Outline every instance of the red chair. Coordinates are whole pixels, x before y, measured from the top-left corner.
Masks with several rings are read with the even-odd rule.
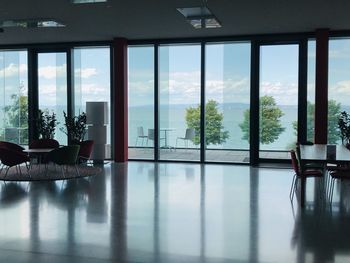
[[[349,181],[350,179],[350,167],[336,167],[332,169],[331,169],[329,173],[331,180],[329,186],[329,199],[331,204],[332,204],[334,189],[335,180],[345,181],[345,180]]]
[[[308,178],[323,178],[323,173],[321,170],[317,169],[306,169],[300,165],[297,159],[296,152],[293,150],[290,151],[292,164],[295,173],[293,177],[292,183],[290,191],[290,197],[291,201],[293,201],[294,193],[296,192],[297,182],[297,181],[303,177]]]
[[[55,149],[59,148],[59,143],[57,140],[53,139],[36,139],[38,140],[33,140],[29,145],[29,149],[44,149],[48,148]],[[36,159],[37,161],[37,163],[47,163],[47,161],[46,154],[35,154],[31,153],[30,156],[32,159]]]
[[[6,167],[7,165],[5,176],[3,177],[6,177],[10,168],[15,166],[18,173],[18,170],[20,174],[22,174],[20,166],[20,164],[26,163],[27,173],[29,169],[27,162],[31,161],[30,160],[29,157],[25,154],[24,153],[13,150],[6,148],[1,148],[0,146],[0,158],[2,165],[0,172],[1,173],[5,165]]]
[[[0,148],[4,148],[19,152],[23,153],[24,148],[21,146],[17,144],[9,142],[4,141],[0,141]]]
[[[87,140],[85,141],[79,142],[80,148],[78,156],[79,162],[80,163],[87,162],[89,160],[92,153],[94,142],[93,140]]]
[[[54,148],[59,148],[59,142],[57,140],[53,139],[37,139],[39,140],[34,140],[29,144],[29,148],[32,149],[38,149],[51,148],[56,149]]]

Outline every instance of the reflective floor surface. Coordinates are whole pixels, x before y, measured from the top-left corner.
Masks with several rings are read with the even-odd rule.
[[[0,183],[0,262],[79,262],[215,262],[350,262],[350,185],[346,182],[338,183],[335,188],[335,197],[331,206],[317,197],[318,189],[313,189],[319,185],[310,179],[307,186],[307,202],[304,210],[300,210],[295,199],[293,206],[288,196],[293,173],[288,169],[253,168],[248,166],[186,164],[172,163],[130,162],[126,164],[112,164],[104,166],[104,174],[92,177],[61,182]]]

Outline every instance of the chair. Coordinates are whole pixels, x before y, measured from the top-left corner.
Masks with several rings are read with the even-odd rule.
[[[305,177],[305,179],[310,178],[323,178],[323,173],[321,170],[317,169],[313,169],[307,168],[307,169],[301,166],[297,158],[296,152],[292,149],[290,152],[292,164],[293,169],[295,173],[293,177],[292,183],[289,196],[290,196],[291,201],[293,201],[294,194],[296,191],[297,183],[300,178]]]
[[[28,174],[29,168],[27,162],[31,161],[30,160],[29,157],[25,154],[11,149],[0,147],[0,158],[2,165],[2,166],[0,170],[0,174],[5,166],[7,166],[5,176],[3,177],[6,177],[10,168],[12,167],[16,167],[16,172],[22,174],[21,167],[20,169],[20,164],[26,164],[27,172]]]
[[[296,146],[296,157],[298,162],[300,166],[305,168],[308,169],[318,169],[322,171],[323,172],[325,168],[324,164],[323,163],[307,162],[306,162],[301,159],[300,144],[301,143],[297,143]],[[313,143],[311,142],[307,142],[303,145],[313,145]]]
[[[29,144],[29,148],[32,149],[49,148],[59,148],[59,142],[57,140],[53,139],[36,139],[38,140],[34,140]]]
[[[329,173],[329,174],[331,178],[328,191],[329,193],[329,197],[330,203],[332,203],[333,197],[335,180],[339,180],[342,181],[346,180],[350,180],[350,168],[348,167],[334,167]]]
[[[17,144],[10,142],[4,141],[0,141],[0,148],[4,148],[19,152],[23,153],[24,148],[21,146]]]
[[[57,140],[53,139],[36,139],[38,140],[33,140],[29,145],[29,149],[47,149],[45,148],[54,149],[59,148],[59,143]],[[46,154],[35,154],[31,153],[29,157],[32,159],[30,160],[37,159],[37,160],[38,165],[40,163],[47,163],[47,159]]]
[[[78,145],[72,145],[70,146],[66,146],[59,148],[55,149],[48,154],[48,161],[52,162],[57,165],[61,166],[61,169],[63,177],[65,177],[64,169],[65,167],[67,171],[69,165],[74,166],[76,172],[79,177],[79,172],[77,167],[76,164],[78,157],[80,146]],[[48,168],[46,168],[46,173],[48,172]]]
[[[90,160],[90,157],[92,153],[94,142],[93,140],[85,140],[87,141],[83,141],[79,142],[80,150],[79,148],[78,158],[78,162],[81,163],[87,163],[88,160]]]
[[[187,128],[185,133],[185,137],[177,137],[176,141],[176,145],[175,148],[177,148],[178,140],[183,140],[186,148],[188,148],[188,142],[193,140],[195,136],[195,130],[192,128]]]
[[[144,140],[145,139],[149,138],[148,137],[148,136],[144,134],[144,130],[142,126],[138,126],[140,127],[137,127],[137,136],[135,145],[136,147],[139,139],[139,138],[142,139],[141,144],[141,146],[143,146]]]
[[[148,146],[149,139],[150,140],[154,141],[155,140],[155,136],[154,129],[148,129],[148,133],[146,142],[146,146]],[[165,137],[163,137],[159,136],[159,139],[160,141],[163,140],[165,141]]]

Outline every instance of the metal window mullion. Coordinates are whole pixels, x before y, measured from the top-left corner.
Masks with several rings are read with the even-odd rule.
[[[206,103],[205,96],[205,48],[205,42],[201,42],[201,67],[200,72],[201,70],[200,90],[200,142],[200,160],[201,162],[205,162],[205,151],[206,147],[205,128],[205,122],[206,124],[205,117],[205,107]]]
[[[159,45],[155,43],[154,48],[154,160],[157,161],[159,160]]]

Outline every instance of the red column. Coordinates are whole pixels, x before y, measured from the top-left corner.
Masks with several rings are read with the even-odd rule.
[[[328,121],[328,53],[329,29],[317,29],[316,32],[316,67],[315,100],[315,135],[314,142],[318,144],[327,144],[327,139],[328,131],[327,133]]]
[[[113,44],[113,88],[114,118],[114,161],[119,162],[124,162],[128,160],[128,93],[127,70],[127,39],[121,38],[115,38]]]

